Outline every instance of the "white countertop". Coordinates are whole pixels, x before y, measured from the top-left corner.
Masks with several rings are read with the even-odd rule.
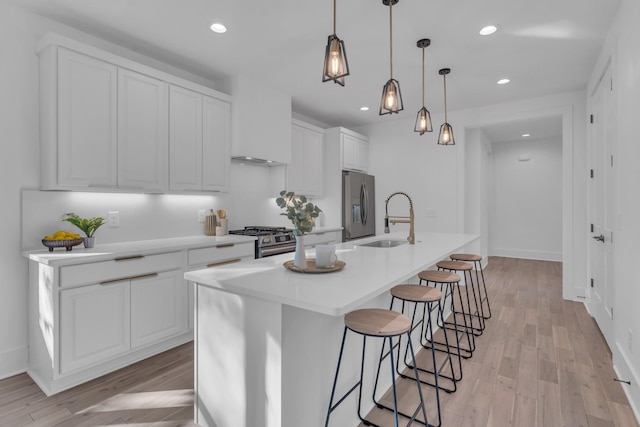
[[[140,255],[144,255],[214,246],[222,244],[254,242],[257,237],[236,235],[216,236],[209,236],[199,235],[193,236],[160,239],[98,245],[90,249],[85,249],[82,244],[74,247],[72,251],[67,251],[61,248],[56,249],[51,253],[48,249],[23,252],[23,256],[29,259],[46,265],[59,266],[79,264],[112,259],[116,257]]]
[[[293,272],[283,267],[284,262],[293,259],[293,253],[286,254],[185,273],[185,279],[234,294],[245,295],[330,315],[343,315],[420,272],[479,238],[473,234],[416,233],[416,245],[406,244],[391,248],[377,248],[358,246],[363,243],[384,239],[406,240],[406,232],[398,232],[337,244],[337,257],[347,264],[342,271],[320,274],[308,274]],[[307,258],[314,258],[314,250],[307,250]]]

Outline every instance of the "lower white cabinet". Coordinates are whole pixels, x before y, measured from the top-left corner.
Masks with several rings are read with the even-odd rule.
[[[130,349],[130,304],[129,281],[124,281],[103,285],[93,285],[61,291],[60,298],[60,370],[62,374],[95,364],[126,352]]]
[[[131,347],[135,348],[153,343],[187,331],[187,288],[183,276],[183,269],[171,271],[131,280],[130,284],[131,294]]]

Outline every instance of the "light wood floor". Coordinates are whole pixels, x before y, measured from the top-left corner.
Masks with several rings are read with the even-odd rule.
[[[621,387],[615,382],[610,353],[594,321],[586,312],[582,304],[561,300],[561,264],[557,263],[493,257],[486,272],[493,314],[483,335],[477,339],[477,349],[472,358],[463,362],[463,378],[454,394],[442,394],[443,427],[507,427],[511,426],[540,427],[639,427]],[[187,344],[80,386],[47,398],[25,373],[0,382],[0,426],[93,426],[114,425],[193,426],[193,346]],[[414,382],[398,380],[403,406],[415,405],[417,393]],[[422,386],[429,405],[429,421],[434,423],[433,388]],[[391,425],[389,413],[376,410],[371,413],[371,421]]]

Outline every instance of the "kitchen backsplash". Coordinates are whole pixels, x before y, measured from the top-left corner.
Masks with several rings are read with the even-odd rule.
[[[119,227],[113,228],[106,223],[96,231],[96,244],[112,243],[204,234],[204,223],[198,222],[198,210],[223,209],[227,211],[230,229],[242,228],[247,225],[289,226],[287,219],[280,215],[280,210],[275,203],[276,194],[271,194],[269,167],[232,161],[230,192],[211,195],[173,195],[69,192],[22,190],[22,250],[45,249],[40,242],[43,237],[60,229],[77,231],[73,225],[60,221],[65,212],[74,212],[83,217],[107,216],[108,212],[119,211]]]

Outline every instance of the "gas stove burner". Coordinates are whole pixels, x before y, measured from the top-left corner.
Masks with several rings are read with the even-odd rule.
[[[242,230],[232,230],[228,233],[235,234],[251,236],[265,236],[282,233],[286,233],[292,231],[284,227],[279,227],[257,226],[247,226]]]
[[[284,227],[252,226],[248,226],[240,230],[230,230],[229,234],[249,236],[257,237],[255,247],[255,258],[261,258],[276,255],[283,253],[292,252],[295,250],[295,237],[292,229]]]

